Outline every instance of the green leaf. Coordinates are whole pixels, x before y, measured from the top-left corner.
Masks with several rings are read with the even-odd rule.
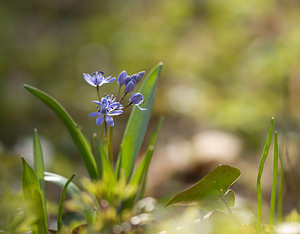
[[[258,204],[257,217],[256,230],[258,234],[260,232],[261,220],[262,201],[261,181],[262,171],[263,173],[264,164],[268,154],[272,138],[273,131],[274,125],[274,117],[272,117],[268,135],[266,140],[262,156],[259,167],[257,179],[257,198]]]
[[[41,234],[45,234],[48,232],[47,225],[47,216],[46,212],[44,208],[42,196],[39,185],[38,179],[36,174],[33,169],[29,166],[23,157],[22,156],[23,167],[22,180],[22,184],[23,192],[27,210],[27,213],[33,218],[32,229],[33,233]]]
[[[63,207],[64,201],[65,199],[68,186],[71,182],[75,176],[74,173],[67,181],[64,186],[61,194],[58,210],[57,221],[57,232],[60,233],[61,233],[62,227],[62,223]]]
[[[120,179],[120,173],[124,173],[126,180],[129,181],[134,165],[142,144],[144,137],[150,118],[153,105],[156,88],[158,79],[162,65],[160,62],[149,74],[145,79],[140,91],[139,92],[143,94],[145,101],[146,111],[142,111],[135,107],[133,109],[127,124],[121,145],[117,166],[117,178]]]
[[[42,197],[45,210],[46,211],[47,211],[46,206],[45,187],[44,180],[44,165],[43,154],[41,145],[40,140],[38,134],[38,130],[34,128],[33,150],[34,154],[34,164],[35,172],[37,176],[39,183]]]
[[[66,127],[70,134],[79,152],[87,170],[89,174],[92,179],[97,179],[97,173],[96,164],[92,154],[90,144],[81,132],[79,128],[72,118],[62,105],[48,94],[34,87],[28,85],[24,85],[25,90],[26,89],[38,98],[54,111],[55,114],[59,117]]]
[[[102,179],[103,178],[107,179],[113,183],[116,182],[116,179],[112,165],[109,160],[106,153],[105,152],[105,145],[101,146],[99,137],[95,134],[93,134],[93,141],[95,152],[95,157],[97,162],[98,174],[98,179]]]
[[[163,117],[161,117],[152,135],[147,151],[145,155],[141,161],[130,181],[130,185],[137,186],[139,186],[139,192],[136,197],[137,201],[138,200],[143,197],[146,181],[148,171],[152,157],[154,149],[154,147],[156,143],[159,132],[163,123]]]
[[[221,208],[220,205],[223,201],[222,200],[227,192],[230,186],[238,179],[240,175],[240,171],[236,168],[229,166],[225,165],[221,165],[216,168],[208,174],[197,183],[190,188],[174,196],[165,206],[176,205],[186,205],[197,204],[201,209],[209,211],[214,209]],[[231,191],[228,196],[232,196]]]
[[[54,173],[46,172],[44,174],[44,180],[55,184],[61,187],[62,188],[64,188],[65,184],[67,183],[68,179],[64,177]],[[80,193],[80,191],[78,187],[73,183],[71,182],[67,188],[67,193],[72,197]]]
[[[274,223],[275,213],[276,197],[277,187],[278,169],[278,140],[277,131],[275,131],[274,142],[274,153],[273,170],[272,189],[271,195],[270,208],[270,225],[273,225]]]
[[[283,218],[283,197],[284,181],[284,167],[282,158],[281,153],[279,153],[279,157],[280,173],[280,183],[278,199],[278,204],[277,208],[278,214],[278,221],[281,222],[282,222]]]

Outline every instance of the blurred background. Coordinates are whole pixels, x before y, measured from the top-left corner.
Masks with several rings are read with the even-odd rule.
[[[42,141],[47,170],[69,177],[74,172],[78,178],[87,174],[71,139],[59,119],[46,106],[21,87],[26,83],[44,90],[62,103],[81,127],[85,135],[91,139],[92,133],[99,131],[93,119],[88,118],[88,114],[96,109],[91,101],[97,98],[95,91],[84,81],[82,74],[102,70],[108,75],[116,76],[124,69],[131,75],[142,70],[148,71],[159,62],[164,63],[158,87],[149,133],[151,133],[159,116],[164,114],[165,120],[150,170],[147,194],[165,199],[198,180],[220,163],[233,165],[242,170],[242,176],[236,186],[237,194],[243,199],[256,202],[256,178],[259,162],[271,117],[274,115],[280,138],[280,144],[286,163],[287,187],[296,191],[288,194],[292,199],[286,199],[285,212],[298,205],[299,193],[294,183],[298,177],[296,165],[299,161],[300,83],[300,3],[295,0],[254,0],[250,1],[230,0],[172,0],[84,1],[74,0],[62,1],[31,0],[27,1],[5,1],[0,8],[0,152],[1,156],[0,171],[1,184],[14,192],[20,192],[21,165],[20,154],[32,161],[32,137],[34,128],[38,128]],[[116,120],[114,145],[116,154],[129,115],[129,111]],[[270,197],[272,161],[267,161],[263,181],[264,198],[267,206]],[[102,88],[103,93],[117,92],[110,83]]]

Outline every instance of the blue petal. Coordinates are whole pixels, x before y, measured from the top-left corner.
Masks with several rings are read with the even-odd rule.
[[[106,115],[105,118],[106,123],[112,127],[114,126],[114,122],[112,117],[108,115]]]
[[[138,105],[135,105],[142,111],[148,110],[145,108],[143,108]]]
[[[121,72],[118,78],[118,84],[122,86],[123,84],[124,86],[125,79],[127,76],[127,74],[125,70]]]
[[[101,125],[102,124],[104,120],[104,116],[103,115],[99,116],[96,120],[96,124],[98,125]]]
[[[121,114],[124,112],[121,110],[116,110],[109,112],[108,116],[109,115],[112,116],[116,116]]]
[[[90,113],[88,117],[95,117],[100,115],[101,114],[97,111],[98,112],[94,112]]]
[[[88,74],[83,73],[83,76],[86,82],[91,85],[95,87],[96,86],[93,81],[93,78]]]
[[[110,83],[116,80],[116,78],[114,77],[109,80],[106,81],[109,83]]]
[[[102,103],[99,101],[92,101],[92,103],[94,103],[100,106]]]

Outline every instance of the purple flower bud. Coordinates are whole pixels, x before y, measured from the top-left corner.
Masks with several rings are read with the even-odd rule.
[[[117,81],[120,86],[124,85],[125,84],[125,80],[127,76],[127,75],[126,71],[122,71],[119,76]]]
[[[126,86],[125,91],[128,93],[132,92],[134,90],[135,86],[135,85],[131,80]]]
[[[138,75],[136,74],[135,74],[131,76],[131,81],[136,85],[138,82],[137,77],[138,79]]]
[[[130,81],[131,80],[130,76],[127,76],[124,81],[124,85],[127,85]]]
[[[141,104],[143,101],[143,95],[140,93],[133,93],[130,99],[129,98],[130,103],[137,105]]]
[[[140,104],[144,103],[144,99],[142,94],[140,93],[134,93],[129,100],[131,102],[129,103],[135,105],[141,110],[143,111],[148,109],[144,108],[143,108],[139,106]]]
[[[142,71],[137,74],[142,78],[145,74],[147,72],[144,71]]]

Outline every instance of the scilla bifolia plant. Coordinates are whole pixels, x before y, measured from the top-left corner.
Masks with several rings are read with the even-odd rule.
[[[90,75],[86,73],[82,74],[86,82],[95,88],[97,100],[92,101],[96,106],[96,111],[90,113],[88,117],[95,118],[97,130],[100,134],[93,133],[93,151],[89,141],[82,133],[78,126],[66,110],[54,98],[40,90],[28,85],[24,85],[25,88],[52,109],[61,120],[70,134],[77,148],[90,177],[81,179],[81,188],[71,182],[75,175],[71,175],[68,179],[56,174],[44,171],[43,154],[37,131],[34,131],[34,169],[29,166],[22,156],[23,165],[22,184],[27,211],[30,218],[32,232],[41,234],[49,232],[53,233],[144,233],[146,224],[150,223],[154,216],[150,215],[154,206],[154,200],[150,198],[143,199],[148,170],[159,131],[162,125],[162,117],[159,121],[153,133],[146,152],[134,171],[134,166],[142,144],[150,118],[158,79],[162,64],[160,63],[144,78],[145,72],[140,72],[130,76],[125,71],[121,72],[117,79],[112,77],[105,77],[103,71],[98,71]],[[222,164],[207,175],[192,187],[176,195],[166,205],[186,205],[195,204],[201,209],[208,212],[218,209],[227,209],[228,213],[232,216],[230,208],[235,203],[235,194],[229,187],[240,177],[240,170]],[[49,230],[48,223],[45,190],[45,181],[57,184],[62,188],[61,197],[59,203],[57,217],[57,230]],[[122,115],[124,110],[131,106],[135,106],[132,110],[115,163],[112,147],[113,131],[116,119]],[[63,209],[66,192],[73,198],[67,203],[68,209],[83,215],[79,221],[74,221],[72,225],[63,225]],[[114,81],[118,83],[118,95],[102,95],[103,86]],[[142,79],[144,80],[139,92],[133,92]],[[126,96],[130,97],[126,103]]]
[[[62,223],[63,206],[66,193],[74,198],[68,207],[77,207],[77,211],[83,211],[85,218],[74,230],[75,233],[82,229],[92,231],[106,231],[110,233],[113,227],[134,215],[133,208],[134,204],[143,197],[147,173],[153,153],[153,149],[162,123],[162,117],[153,133],[147,150],[133,174],[134,166],[142,144],[150,118],[158,79],[162,65],[160,62],[144,79],[145,72],[143,71],[130,76],[125,71],[121,72],[118,78],[105,77],[103,71],[98,71],[92,74],[83,74],[85,81],[96,88],[98,100],[92,102],[96,104],[97,111],[90,113],[88,117],[96,117],[97,128],[101,128],[99,136],[93,134],[93,151],[89,142],[73,119],[62,105],[48,94],[32,86],[24,85],[26,89],[47,105],[61,120],[70,134],[77,148],[91,180],[83,179],[83,190],[70,181],[74,178],[74,174],[68,179],[56,174],[44,171],[43,154],[37,131],[34,131],[34,169],[29,166],[22,156],[23,165],[22,186],[28,215],[32,218],[31,230],[35,233],[47,233],[48,229],[45,192],[45,181],[54,183],[62,187],[62,191],[57,218],[57,231],[51,231],[61,233],[64,229]],[[131,106],[135,106],[132,111],[126,127],[115,166],[112,148],[113,130],[116,117],[122,114],[124,110]],[[107,95],[101,96],[103,85],[117,81],[119,87],[117,96]],[[139,92],[133,93],[137,85],[144,80]],[[139,225],[127,225],[126,230]],[[130,95],[129,100],[125,103],[125,97]]]

